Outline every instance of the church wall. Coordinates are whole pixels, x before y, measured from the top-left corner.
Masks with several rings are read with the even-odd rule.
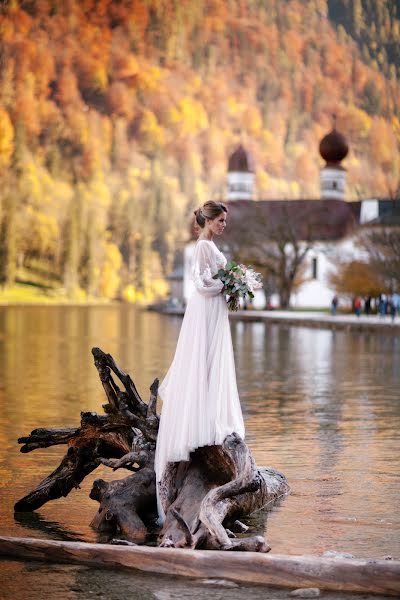
[[[228,175],[227,198],[229,201],[236,200],[253,200],[254,178],[254,174],[249,172],[229,172]]]
[[[331,301],[335,292],[329,285],[328,279],[329,274],[332,270],[332,261],[336,257],[337,248],[336,244],[329,243],[325,244],[321,243],[315,245],[308,253],[305,260],[305,270],[304,277],[307,280],[300,286],[296,292],[292,294],[291,305],[294,308],[313,308],[330,307]]]

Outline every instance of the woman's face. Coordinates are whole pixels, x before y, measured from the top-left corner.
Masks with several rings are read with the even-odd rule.
[[[227,213],[223,212],[215,218],[213,219],[207,219],[207,224],[210,231],[215,235],[221,235],[223,232],[226,226],[226,214]]]

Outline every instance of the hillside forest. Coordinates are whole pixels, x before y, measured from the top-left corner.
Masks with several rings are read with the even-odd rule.
[[[369,197],[395,197],[399,186],[400,104],[399,64],[400,10],[397,1],[375,2],[368,0],[122,0],[8,0],[0,4],[0,284],[5,289],[17,291],[18,286],[37,286],[50,297],[57,295],[73,300],[122,299],[142,303],[167,295],[166,276],[173,270],[176,257],[188,237],[191,211],[206,200],[225,198],[227,158],[240,142],[253,158],[258,199],[314,199],[319,197],[319,141],[331,128],[331,113],[337,114],[337,128],[348,137],[350,152],[344,163],[348,173],[348,201]]]

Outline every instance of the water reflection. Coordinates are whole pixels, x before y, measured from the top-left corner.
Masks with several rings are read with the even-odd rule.
[[[57,540],[72,541],[85,541],[83,537],[79,536],[73,531],[57,522],[45,518],[38,511],[30,513],[15,513],[14,516],[15,522],[22,526],[24,528],[35,532],[35,537],[37,537],[38,532],[42,532],[46,534],[44,537]],[[29,537],[28,531],[25,537]]]
[[[400,520],[397,506],[400,458],[398,435],[400,423],[400,342],[395,336],[339,332],[233,321],[232,328],[239,387],[245,416],[247,440],[258,464],[274,466],[286,474],[293,489],[292,495],[274,509],[268,520],[268,540],[276,553],[319,553],[332,549],[350,552],[361,557],[400,555]],[[102,467],[84,481],[81,490],[73,491],[69,497],[44,506],[39,513],[14,519],[12,508],[15,500],[34,487],[46,474],[57,466],[64,451],[62,446],[36,451],[28,455],[19,454],[16,439],[38,426],[65,426],[78,424],[81,410],[100,410],[105,399],[91,355],[91,347],[98,346],[114,355],[122,368],[130,372],[144,398],[148,398],[148,389],[155,377],[164,375],[172,359],[181,323],[180,319],[118,306],[114,307],[68,308],[0,308],[0,456],[1,530],[2,534],[25,535],[27,527],[38,536],[96,540],[96,535],[88,526],[98,505],[87,497],[93,480],[99,476],[110,479],[125,476],[122,472],[112,473]],[[259,523],[259,515],[252,518],[254,524]]]

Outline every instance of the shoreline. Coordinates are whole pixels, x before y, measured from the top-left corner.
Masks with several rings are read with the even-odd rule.
[[[360,317],[350,314],[338,314],[334,316],[326,313],[301,311],[290,311],[274,310],[270,311],[260,310],[242,310],[235,313],[229,313],[230,319],[235,321],[252,322],[263,322],[273,324],[326,329],[367,332],[381,332],[400,335],[400,318],[398,315],[393,322],[391,316],[387,315],[383,317],[376,315],[361,315]],[[184,309],[167,309],[158,312],[165,315],[182,317],[184,313]]]

